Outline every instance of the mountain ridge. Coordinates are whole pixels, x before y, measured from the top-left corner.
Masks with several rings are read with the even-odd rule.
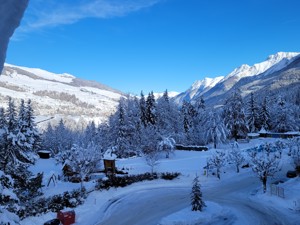
[[[204,80],[197,81],[186,91],[177,95],[174,99],[178,104],[182,104],[183,100],[195,101],[198,97],[202,95],[210,105],[217,104],[219,105],[221,101],[225,101],[224,100],[226,93],[234,88],[238,88],[240,80],[244,80],[243,82],[248,79],[250,80],[253,78],[254,80],[258,79],[262,79],[263,76],[273,75],[282,70],[289,68],[289,65],[293,65],[293,61],[294,63],[300,57],[300,53],[296,52],[279,52],[273,55],[269,55],[265,61],[257,63],[252,66],[246,65],[248,64],[243,64],[239,67],[235,68],[232,72],[225,76],[220,80],[210,87],[204,91],[200,88],[193,88],[196,82],[202,83],[206,78],[202,79]],[[182,98],[182,96],[190,96],[190,99],[186,98]]]
[[[80,126],[84,126],[93,120],[97,123],[105,122],[111,114],[115,112],[119,100],[124,94],[120,91],[97,82],[80,79],[72,75],[66,73],[62,74],[56,74],[41,69],[24,67],[17,66],[9,64],[5,64],[0,79],[0,103],[2,107],[6,107],[7,97],[10,96],[18,103],[21,99],[31,99],[38,118],[53,117],[50,122],[55,124],[61,119],[68,120],[67,122],[71,126],[76,123],[80,122]]]

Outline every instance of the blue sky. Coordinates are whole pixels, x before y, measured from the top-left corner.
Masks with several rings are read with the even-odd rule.
[[[281,51],[300,51],[300,12],[300,0],[58,0],[31,0],[21,24],[10,43],[7,55],[7,62],[16,65],[41,68],[52,72],[59,73],[67,72],[81,78],[95,80],[125,92],[139,94],[142,89],[146,93],[152,90],[157,93],[166,90],[183,92],[190,87],[194,81],[209,77],[214,77],[227,74],[242,64],[253,64],[265,60],[269,55]]]

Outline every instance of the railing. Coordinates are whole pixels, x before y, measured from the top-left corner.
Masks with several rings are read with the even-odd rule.
[[[284,188],[280,187],[276,186],[278,185],[272,184],[271,185],[270,189],[271,191],[271,195],[275,195],[279,197],[283,198],[285,197],[284,192]]]

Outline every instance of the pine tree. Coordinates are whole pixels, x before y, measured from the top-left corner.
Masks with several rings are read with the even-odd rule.
[[[226,101],[225,105],[224,106],[224,121],[227,128],[230,132],[231,134],[230,136],[236,140],[239,138],[246,138],[247,136],[248,131],[243,105],[242,97],[239,90],[232,93],[232,94]]]
[[[193,181],[193,185],[191,195],[191,201],[192,211],[203,211],[203,208],[207,206],[206,205],[202,198],[202,194],[199,181],[199,176],[198,178],[197,174]]]
[[[2,107],[0,107],[0,130],[4,131],[7,126],[7,123],[6,122],[4,108]]]
[[[125,120],[125,111],[123,105],[121,101],[119,104],[118,113],[118,132],[116,142],[117,152],[118,156],[123,157],[127,156],[126,155],[126,151],[128,147],[127,136],[127,130]]]
[[[4,172],[8,172],[8,170],[14,171],[17,163],[21,165],[22,164],[32,163],[32,159],[31,158],[29,154],[28,156],[26,149],[18,147],[18,140],[17,136],[18,128],[16,108],[14,102],[11,98],[9,98],[7,111],[5,112],[6,122],[7,126],[3,135],[3,141],[1,144],[1,168]]]
[[[156,112],[156,103],[155,98],[152,90],[148,95],[146,102],[146,117],[147,125],[155,125],[157,121]]]
[[[17,125],[17,116],[16,107],[14,102],[11,97],[9,97],[8,102],[8,106],[5,116],[6,114],[7,127],[7,131],[8,133],[12,133],[16,131]]]
[[[86,128],[83,135],[82,140],[82,145],[86,147],[87,146],[91,143],[96,141],[95,140],[97,135],[97,129],[94,121],[92,121]]]
[[[256,102],[254,98],[254,95],[251,91],[250,98],[246,105],[246,119],[249,129],[249,131],[253,133],[257,131],[259,127],[259,122],[258,107]]]
[[[272,126],[276,132],[284,132],[293,131],[298,129],[296,122],[295,116],[293,115],[293,111],[290,109],[292,108],[280,95],[277,102],[273,108],[272,114],[272,118],[274,118],[272,122]]]
[[[182,113],[184,129],[186,133],[193,127],[194,118],[195,118],[197,113],[194,107],[191,103],[184,100],[182,105],[181,112]]]
[[[25,151],[27,152],[31,151],[31,152],[35,151],[39,149],[41,140],[40,139],[40,135],[37,129],[36,125],[34,121],[34,114],[33,110],[31,106],[31,100],[28,100],[27,105],[28,106],[25,106],[24,101],[22,98],[19,110],[17,125],[16,137],[17,141],[17,145]]]
[[[41,135],[39,131],[38,130],[37,125],[35,122],[34,109],[33,111],[32,103],[30,99],[28,99],[27,104],[25,110],[25,117],[27,125],[27,131],[28,139],[31,139],[32,149],[32,151],[36,151],[40,149],[42,140],[41,139]]]
[[[205,110],[206,106],[205,105],[205,99],[204,101],[203,95],[198,96],[200,97],[195,98],[194,102],[195,108],[198,114],[199,112],[200,114],[200,112]]]
[[[139,100],[140,110],[140,119],[142,123],[144,126],[145,127],[147,126],[147,122],[146,109],[146,103],[145,98],[143,92],[141,92],[140,101]]]
[[[166,135],[170,133],[171,132],[171,128],[170,108],[170,104],[167,90],[166,90],[163,95],[162,97],[157,100],[157,125],[159,130],[162,135]]]
[[[265,96],[261,105],[261,107],[259,111],[259,119],[261,127],[259,128],[263,128],[267,130],[271,130],[271,124],[270,117],[271,119],[269,105],[269,101],[267,96]]]
[[[227,139],[227,132],[228,132],[224,124],[223,120],[221,120],[221,119],[217,112],[209,112],[208,116],[206,119],[204,126],[205,133],[206,139],[206,143],[213,142],[215,149],[217,146],[217,144],[221,143],[225,143]]]

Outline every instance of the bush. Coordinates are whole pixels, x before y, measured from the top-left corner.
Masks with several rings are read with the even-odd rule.
[[[161,176],[162,179],[168,180],[172,180],[176,178],[181,174],[177,172],[172,173],[166,172],[167,173],[162,173]]]
[[[168,180],[172,180],[180,175],[180,173],[166,173],[159,174],[155,173],[147,173],[135,175],[125,176],[118,176],[112,177],[106,180],[98,180],[98,184],[96,186],[97,191],[98,190],[102,190],[104,189],[108,190],[112,187],[118,188],[116,187],[124,187],[134,183],[143,181],[148,180],[153,180],[161,178],[162,179]]]
[[[74,208],[79,205],[81,205],[86,197],[86,193],[85,189],[81,190],[76,190],[69,192],[65,192],[61,195],[55,195],[51,197],[47,198],[41,198],[34,200],[26,202],[26,204],[20,209],[19,209],[17,213],[20,218],[23,219],[29,216],[34,216],[45,213],[50,212],[57,212],[67,207],[70,208]]]

